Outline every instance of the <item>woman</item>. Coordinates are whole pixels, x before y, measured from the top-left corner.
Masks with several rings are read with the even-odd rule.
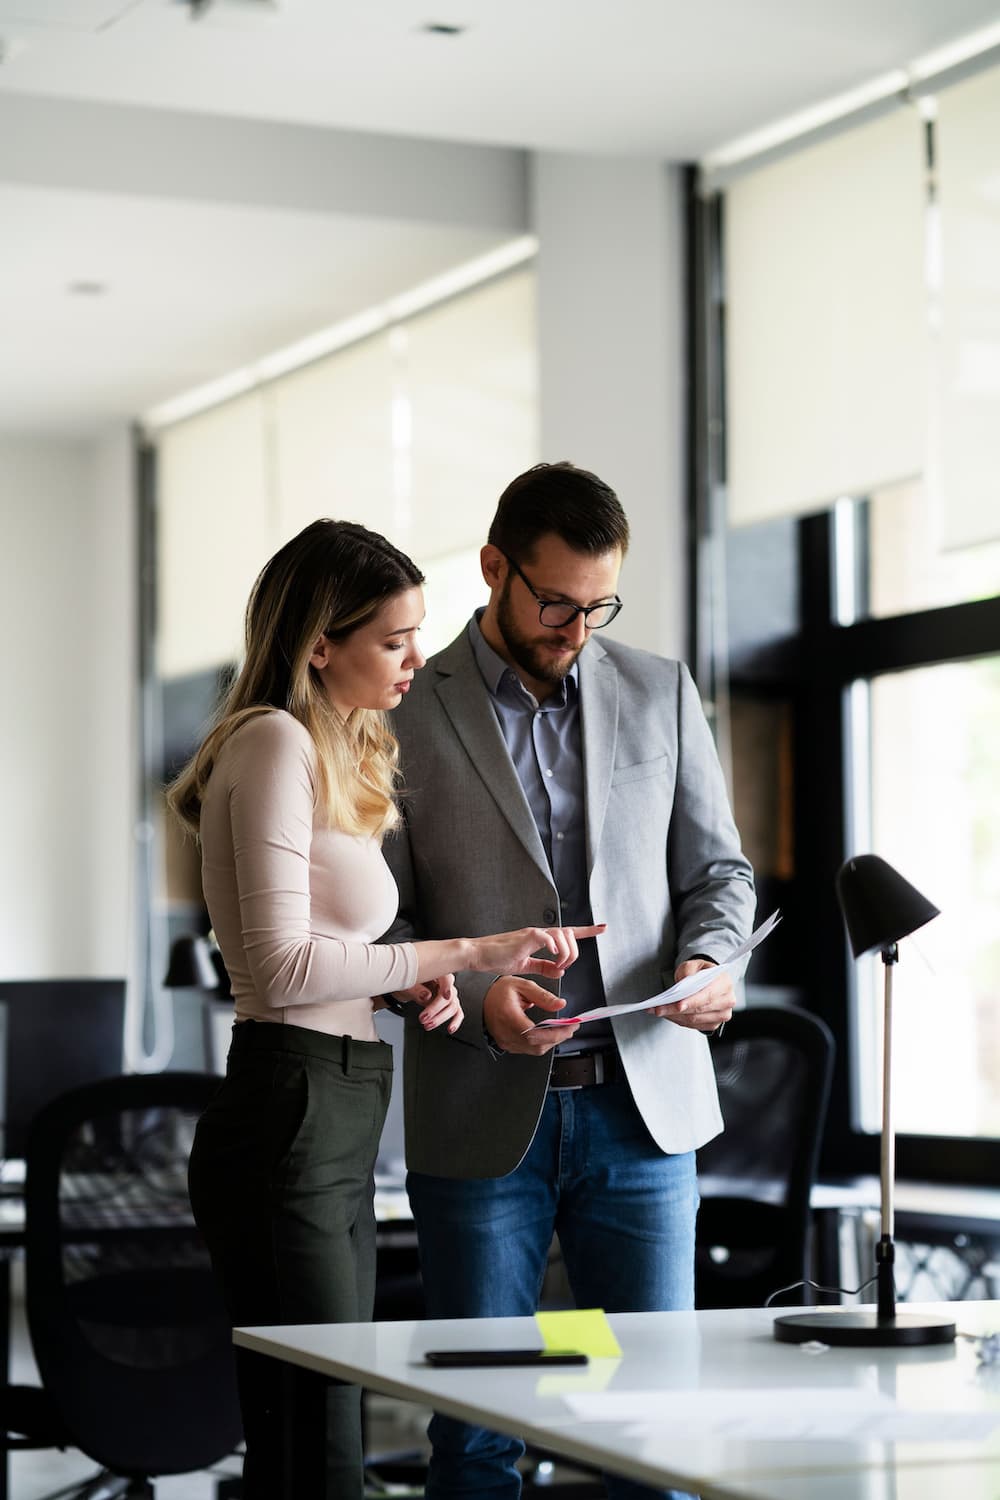
[[[423,660],[415,637],[423,616],[422,576],[411,561],[380,536],[352,523],[324,520],[313,523],[278,552],[258,577],[247,609],[245,662],[211,731],[168,795],[173,811],[201,840],[204,896],[232,985],[236,1018],[225,1082],[197,1129],[190,1167],[191,1201],[227,1296],[229,1315],[237,1325],[359,1321],[371,1318],[374,1284],[374,1225],[371,1176],[391,1085],[391,1048],[377,1038],[372,1012],[391,994],[420,1007],[419,1021],[428,1031],[455,1032],[463,1019],[453,972],[475,970],[558,976],[576,955],[576,939],[601,929],[527,929],[495,936],[389,945],[376,942],[395,916],[397,895],[379,840],[397,819],[392,793],[397,749],[382,714],[398,704]],[[247,1449],[243,1490],[248,1500],[279,1500],[285,1496],[346,1500],[362,1494],[359,1392],[343,1385],[328,1392],[325,1413],[296,1411],[284,1433],[280,1366],[264,1357],[238,1351],[237,1364]]]

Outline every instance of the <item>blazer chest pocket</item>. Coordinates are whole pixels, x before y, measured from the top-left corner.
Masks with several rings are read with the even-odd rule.
[[[611,786],[618,786],[628,783],[665,775],[672,766],[671,758],[665,754],[654,759],[629,765],[616,767],[613,772]]]

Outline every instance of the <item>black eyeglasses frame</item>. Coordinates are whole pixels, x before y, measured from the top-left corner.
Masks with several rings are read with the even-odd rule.
[[[517,562],[502,549],[498,549],[529,591],[539,607],[539,623],[546,628],[563,629],[575,622],[578,615],[583,614],[585,626],[589,631],[603,629],[615,619],[622,609],[622,601],[617,594],[610,600],[586,606],[581,606],[565,601],[547,599],[538,593]],[[546,609],[562,611],[565,617],[554,623],[544,618]],[[610,610],[608,617],[592,625],[591,615]]]

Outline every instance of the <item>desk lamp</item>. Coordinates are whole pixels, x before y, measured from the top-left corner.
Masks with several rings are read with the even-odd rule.
[[[846,861],[836,876],[836,891],[855,959],[880,950],[884,971],[883,1080],[880,1175],[881,1189],[881,1234],[876,1250],[877,1300],[875,1312],[846,1309],[820,1309],[804,1314],[777,1317],[773,1330],[778,1341],[800,1343],[815,1340],[829,1345],[897,1346],[951,1343],[956,1337],[956,1324],[944,1318],[896,1312],[894,1276],[894,1206],[895,1144],[892,1117],[891,1074],[892,1052],[892,975],[898,959],[897,942],[939,915],[938,910],[881,857],[862,854]]]
[[[214,963],[212,946],[205,937],[187,934],[179,937],[171,945],[167,971],[163,983],[165,988],[179,988],[212,991],[220,989],[220,979]]]

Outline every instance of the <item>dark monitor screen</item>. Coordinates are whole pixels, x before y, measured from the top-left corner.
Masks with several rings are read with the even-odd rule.
[[[24,1157],[30,1121],[42,1106],[68,1089],[122,1072],[125,988],[124,979],[63,979],[0,982],[0,1044],[2,1048],[0,1112],[3,1128],[2,1155],[8,1159]]]

